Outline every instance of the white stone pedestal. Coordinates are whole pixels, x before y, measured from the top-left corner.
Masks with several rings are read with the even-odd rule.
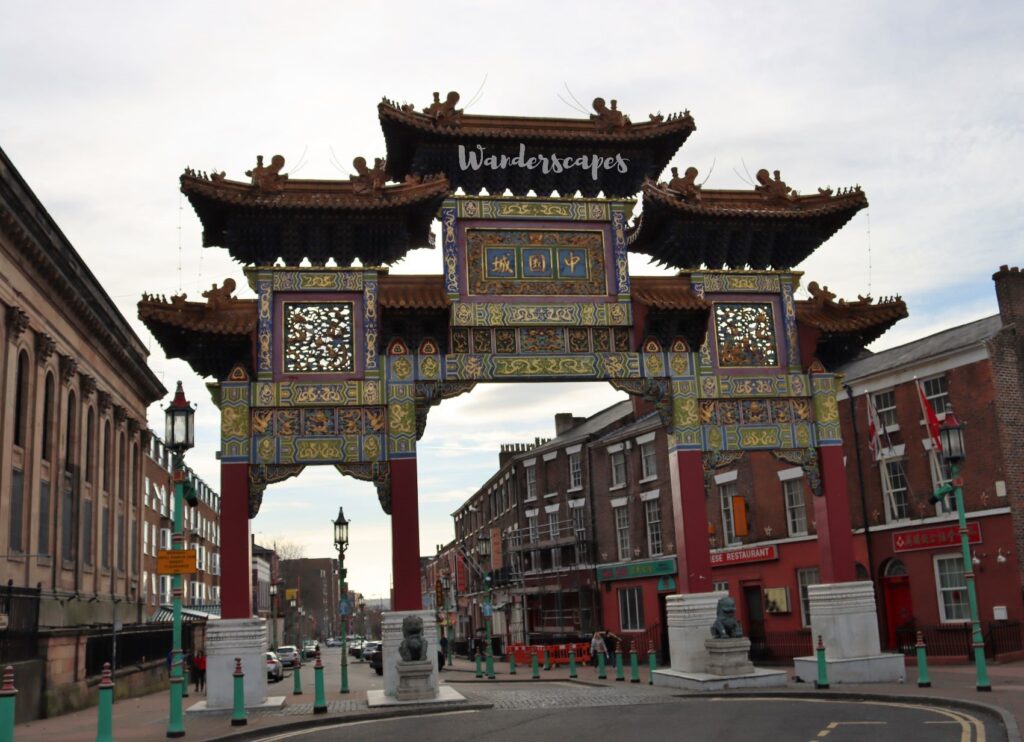
[[[670,666],[673,671],[685,673],[706,673],[708,657],[704,642],[710,635],[710,628],[716,619],[718,599],[729,596],[726,591],[715,592],[682,594],[667,596],[667,621],[670,652]]]
[[[267,699],[267,677],[265,653],[267,649],[267,628],[265,619],[259,618],[241,619],[215,619],[208,622],[206,632],[207,675],[206,684],[207,690],[206,709],[231,709],[233,705],[233,677],[236,657],[241,659],[244,676],[245,706],[262,706]]]
[[[427,610],[418,611],[390,612],[383,613],[382,638],[383,646],[382,659],[383,663],[384,695],[396,698],[398,683],[397,663],[401,660],[398,650],[402,640],[402,622],[406,616],[417,615],[423,619],[424,629],[424,638],[427,644],[426,658],[430,661],[431,667],[429,678],[429,686],[433,696],[437,697],[438,685],[437,654],[439,650],[437,628],[434,612]]]
[[[817,637],[821,636],[826,649],[825,653],[829,683],[903,682],[905,676],[905,665],[903,655],[881,652],[873,585],[870,581],[812,585],[808,587],[809,605],[813,645],[817,647]],[[816,656],[794,658],[796,676],[805,682],[812,683],[817,679]]]
[[[738,637],[736,638],[709,638],[705,640],[705,647],[708,655],[707,666],[707,672],[714,675],[723,676],[745,675],[753,673],[754,667],[749,658],[751,643],[749,637]]]
[[[398,683],[395,696],[399,701],[432,700],[437,696],[436,687],[431,685],[430,680],[432,669],[436,668],[437,662],[429,660],[418,661],[399,661],[397,665]]]

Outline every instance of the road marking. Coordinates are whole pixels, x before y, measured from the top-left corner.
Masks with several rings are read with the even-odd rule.
[[[345,722],[341,722],[331,725],[319,726],[285,733],[269,737],[261,737],[257,742],[276,742],[316,733],[328,730],[382,722],[413,719],[479,713],[477,710],[457,710],[448,712],[392,717]]]

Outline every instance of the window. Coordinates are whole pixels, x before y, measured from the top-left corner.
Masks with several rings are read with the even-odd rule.
[[[9,551],[20,553],[24,551],[23,538],[24,486],[24,472],[13,468],[12,475],[10,513],[9,540]]]
[[[52,461],[53,449],[54,422],[53,418],[54,412],[54,378],[52,373],[47,373],[44,389],[44,399],[42,440],[41,451],[41,459],[48,462]]]
[[[818,568],[806,568],[797,570],[797,579],[801,605],[801,616],[802,626],[809,627],[811,618],[808,587],[811,585],[819,584],[820,580],[819,572]]]
[[[150,555],[150,525],[147,523],[143,523],[143,555]]]
[[[87,416],[87,425],[84,434],[86,438],[86,446],[84,467],[85,481],[90,484],[93,480],[93,474],[95,463],[95,416],[93,408],[90,406]]]
[[[734,503],[736,496],[736,487],[735,482],[730,482],[719,485],[722,517],[724,546],[728,546],[739,542],[736,531],[736,525],[734,507]]]
[[[622,631],[642,631],[644,627],[641,588],[637,587],[618,589],[620,616],[620,626]]]
[[[548,513],[548,528],[551,540],[559,537],[559,530],[558,517],[556,512]]]
[[[47,481],[40,481],[38,521],[38,552],[42,555],[50,555],[50,483]]]
[[[126,546],[125,531],[125,522],[123,514],[119,512],[116,517],[116,536],[117,540],[116,551],[117,567],[120,572],[125,569]]]
[[[615,488],[624,486],[626,482],[625,454],[623,450],[612,452],[609,457],[610,467],[610,487]]]
[[[582,476],[581,453],[577,452],[568,455],[569,477],[569,489],[578,489],[582,488]]]
[[[934,561],[941,622],[956,622],[969,620],[969,608],[963,558],[959,555],[935,556]]]
[[[940,416],[944,415],[949,400],[948,393],[948,384],[945,376],[940,376],[929,379],[925,379],[922,384],[925,396],[935,413]]]
[[[75,520],[74,515],[74,499],[73,482],[67,482],[63,491],[61,509],[61,554],[63,560],[73,562],[75,558],[74,527]]]
[[[130,533],[131,533],[130,569],[131,573],[136,571],[138,562],[138,524],[133,520],[131,523]]]
[[[14,425],[14,445],[23,448],[25,447],[27,438],[28,410],[28,385],[29,381],[28,354],[23,350],[18,357],[15,394]]]
[[[893,391],[888,391],[874,394],[873,401],[880,424],[885,428],[898,425],[896,409],[895,395]]]
[[[539,541],[539,531],[538,516],[530,516],[528,520],[529,541],[532,543]]]
[[[713,582],[713,591],[718,592],[729,592],[729,585],[728,581],[721,581],[719,582]]]
[[[895,521],[909,519],[911,514],[908,493],[908,487],[902,459],[893,459],[882,461],[883,489],[886,501],[886,515],[888,521]]]
[[[83,560],[85,565],[91,567],[93,563],[93,503],[91,499],[85,499],[83,507]]]
[[[574,508],[570,511],[572,519],[574,534],[577,541],[581,542],[586,540],[585,510],[582,506],[578,508]]]
[[[101,534],[101,566],[109,570],[110,564],[110,511],[109,507],[103,507],[102,511]]]
[[[662,535],[661,522],[660,503],[658,499],[651,499],[644,503],[647,532],[647,536],[648,552],[650,556],[656,556],[662,554]]]
[[[656,479],[657,475],[655,445],[653,441],[649,441],[640,445],[641,475],[642,480]]]
[[[104,449],[101,485],[103,490],[109,491],[111,487],[111,472],[113,453],[110,424],[108,420],[104,423],[103,444]]]
[[[630,550],[629,515],[627,506],[622,506],[614,509],[616,535],[619,560],[626,560],[631,557]]]
[[[526,482],[526,500],[534,500],[537,496],[537,473],[535,465],[525,468]]]
[[[791,479],[783,482],[783,487],[786,506],[788,530],[790,536],[807,535],[806,509],[803,477]]]
[[[68,393],[67,404],[67,414],[65,436],[65,470],[72,473],[77,462],[77,451],[75,445],[76,440],[75,431],[77,417],[76,412],[76,397],[74,391]]]

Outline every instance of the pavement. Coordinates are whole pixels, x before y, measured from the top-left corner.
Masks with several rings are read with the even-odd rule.
[[[508,711],[536,709],[583,708],[661,704],[695,695],[676,689],[649,685],[647,667],[640,667],[641,683],[630,683],[627,665],[624,682],[615,682],[613,668],[608,668],[608,679],[598,679],[596,667],[578,667],[578,678],[570,680],[566,665],[542,672],[540,680],[531,679],[531,668],[519,666],[516,675],[510,675],[507,663],[495,663],[495,680],[475,677],[474,663],[457,658],[452,667],[446,667],[440,678],[468,698],[458,709]],[[301,669],[303,695],[293,695],[293,681],[290,670],[282,682],[268,685],[270,695],[285,695],[288,701],[280,710],[250,711],[246,727],[231,727],[229,711],[185,715],[186,739],[254,739],[303,727],[413,715],[452,712],[453,706],[419,706],[369,710],[366,701],[367,691],[382,688],[383,681],[366,663],[349,663],[349,694],[340,694],[340,648],[327,649],[323,656],[328,713],[313,715],[313,668],[310,663]],[[727,691],[711,695],[796,699],[809,696],[823,700],[849,699],[895,701],[978,711],[987,708],[1005,728],[1008,742],[1022,742],[1019,730],[1024,724],[1024,661],[988,665],[992,692],[977,692],[974,665],[947,665],[930,668],[931,688],[917,688],[915,667],[909,667],[905,684],[833,685],[830,690],[817,690],[812,686],[791,681],[787,686],[769,691]],[[165,739],[169,702],[167,690],[142,697],[118,700],[114,706],[114,737],[118,740],[156,740]],[[96,740],[96,707],[58,717],[19,724],[15,729],[15,742],[67,740]],[[204,699],[192,689],[184,704],[186,709]]]

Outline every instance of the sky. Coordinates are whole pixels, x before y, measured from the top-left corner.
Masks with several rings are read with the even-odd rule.
[[[872,346],[877,351],[997,312],[990,275],[1002,264],[1024,265],[1024,134],[1021,119],[1024,6],[1019,2],[691,2],[681,3],[565,2],[212,3],[0,2],[0,144],[150,350],[150,365],[170,390],[178,379],[197,406],[197,443],[187,462],[217,490],[218,414],[201,380],[182,360],[169,360],[136,317],[141,292],[199,294],[229,276],[249,295],[239,266],[221,248],[201,248],[199,220],[178,191],[178,177],[187,165],[241,180],[258,156],[285,155],[285,171],[302,178],[347,179],[355,156],[384,156],[384,144],[375,109],[382,96],[427,106],[434,91],[458,90],[470,113],[575,117],[596,97],[615,98],[632,119],[690,109],[698,128],[670,164],[697,167],[708,188],[748,188],[757,169],[781,170],[782,179],[799,192],[861,184],[871,204],[798,268],[842,297],[903,295],[911,314]],[[498,445],[552,435],[554,413],[593,414],[623,397],[604,384],[484,386],[433,409],[419,447],[421,553],[453,538],[451,513],[496,470]],[[260,543],[292,542],[312,557],[333,555],[331,522],[341,504],[352,523],[347,561],[350,586],[371,597],[389,594],[391,527],[371,486],[324,468],[309,468],[298,478],[269,487],[252,528]],[[440,273],[440,252],[418,249],[392,267],[392,273]],[[630,260],[633,274],[662,273],[641,256]],[[160,403],[150,409],[150,425],[162,433]]]

